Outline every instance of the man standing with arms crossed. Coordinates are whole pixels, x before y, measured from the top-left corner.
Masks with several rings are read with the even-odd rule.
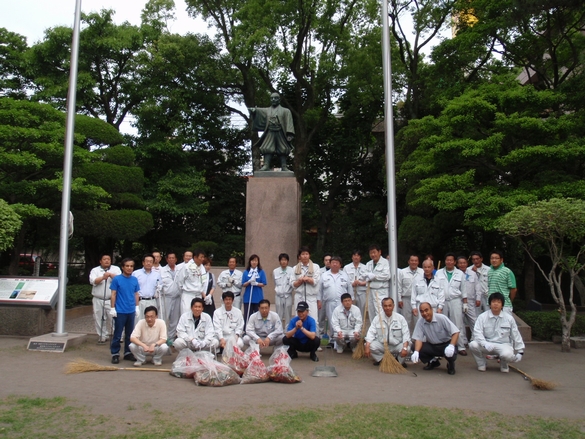
[[[92,269],[89,276],[89,281],[92,286],[92,298],[93,309],[96,331],[98,335],[98,344],[105,344],[108,340],[108,334],[112,325],[112,317],[110,313],[111,307],[111,296],[110,287],[112,279],[116,276],[121,274],[121,270],[116,266],[111,266],[111,255],[103,254],[100,260],[100,265]]]

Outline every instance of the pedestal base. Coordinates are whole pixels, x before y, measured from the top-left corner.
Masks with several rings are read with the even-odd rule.
[[[264,297],[274,303],[274,285],[272,277],[272,271],[279,266],[278,255],[286,252],[290,258],[289,265],[296,265],[296,256],[300,243],[301,211],[300,207],[301,189],[292,172],[258,172],[247,182],[246,207],[246,239],[245,243],[246,263],[250,255],[257,254],[260,258],[260,263],[266,274],[268,282],[268,286],[264,288]]]
[[[76,346],[84,343],[87,337],[86,334],[72,334],[71,333],[64,335],[46,334],[41,336],[30,338],[27,349],[31,351],[49,352],[56,353],[63,353],[68,348]]]

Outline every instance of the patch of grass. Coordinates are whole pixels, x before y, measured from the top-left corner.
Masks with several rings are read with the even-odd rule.
[[[507,438],[546,439],[581,439],[585,433],[585,421],[524,416],[503,416],[497,413],[426,407],[411,407],[387,404],[332,405],[315,409],[284,410],[264,417],[256,407],[253,416],[247,412],[224,414],[198,420],[189,408],[180,413],[143,409],[144,417],[139,423],[130,423],[123,416],[113,417],[95,416],[85,408],[72,405],[64,398],[43,399],[39,398],[8,397],[0,401],[0,437],[21,438],[41,437],[46,438],[74,438],[78,437],[155,439],[164,438],[235,438],[239,439],[288,438],[328,438],[359,439],[388,437],[401,438],[439,439],[443,438],[456,439],[478,438],[501,439]]]

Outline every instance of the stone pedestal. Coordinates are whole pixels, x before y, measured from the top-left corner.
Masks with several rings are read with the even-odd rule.
[[[35,336],[45,334],[53,331],[56,320],[56,312],[51,309],[47,309],[32,307],[0,306],[0,335]]]
[[[259,256],[261,265],[267,276],[268,286],[264,288],[264,296],[274,304],[274,285],[271,272],[279,265],[278,257],[279,253],[286,253],[290,256],[289,266],[295,266],[297,259],[296,255],[300,244],[301,211],[300,207],[301,189],[292,172],[257,172],[248,179],[246,197],[246,222],[245,265],[250,255],[255,254]]]

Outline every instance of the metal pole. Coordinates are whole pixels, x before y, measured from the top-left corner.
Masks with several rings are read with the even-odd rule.
[[[385,115],[384,113],[385,129],[385,146],[387,190],[388,230],[388,238],[390,262],[390,271],[391,275],[390,284],[390,294],[396,303],[397,297],[397,239],[396,216],[396,196],[395,173],[394,138],[393,115],[392,106],[391,57],[389,23],[388,4],[388,0],[382,0],[382,48],[383,60]]]
[[[76,5],[71,52],[71,59],[69,85],[68,91],[65,147],[64,154],[63,177],[62,203],[61,212],[59,265],[58,286],[57,321],[57,327],[56,332],[52,335],[59,336],[67,336],[65,330],[65,306],[67,275],[69,224],[70,201],[72,173],[73,144],[76,107],[76,92],[78,65],[79,39],[80,29],[81,0],[76,0]]]

